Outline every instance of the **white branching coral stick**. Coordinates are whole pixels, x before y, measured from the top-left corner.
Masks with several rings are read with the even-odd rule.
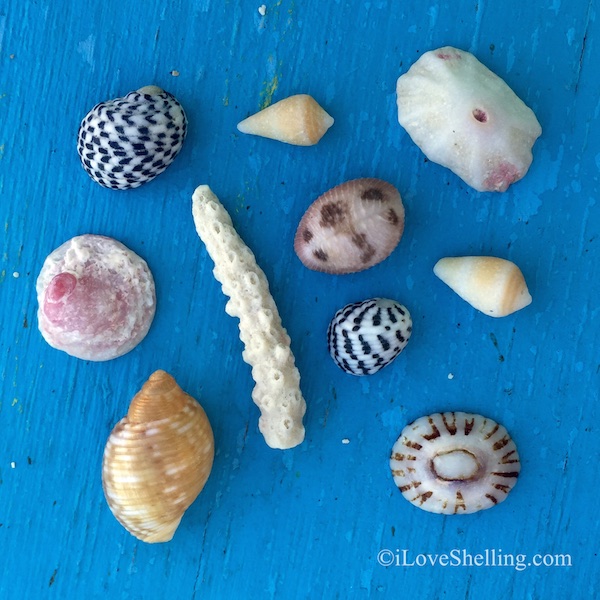
[[[257,264],[254,255],[239,236],[233,226],[230,216],[207,185],[201,185],[195,190],[192,200],[192,210],[196,229],[215,265],[213,275],[222,285],[222,292],[230,298],[226,305],[226,313],[239,318],[240,338],[244,344],[243,360],[252,366],[252,376],[256,383],[251,397],[260,409],[259,429],[270,447],[282,449],[292,448],[303,441],[305,433],[302,421],[306,408],[306,404],[299,387],[300,378],[290,346],[290,338],[282,325],[278,310],[270,293],[268,282],[264,273]]]

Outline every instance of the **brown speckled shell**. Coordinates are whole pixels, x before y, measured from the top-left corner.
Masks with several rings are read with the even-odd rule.
[[[135,537],[149,543],[170,541],[185,511],[194,501],[204,486],[211,471],[214,455],[214,438],[208,418],[199,403],[181,389],[170,375],[163,371],[155,371],[132,400],[127,416],[118,423],[110,434],[105,449],[102,470],[103,489],[109,506],[117,520]]]
[[[333,188],[318,198],[308,209],[301,220],[296,233],[294,243],[295,252],[306,267],[313,270],[337,274],[353,273],[370,268],[387,258],[398,244],[403,233],[405,212],[400,194],[394,186],[382,180],[371,178],[363,178],[346,182]]]

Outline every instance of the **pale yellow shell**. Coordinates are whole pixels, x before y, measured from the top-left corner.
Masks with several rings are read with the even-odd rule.
[[[199,403],[183,391],[169,374],[160,370],[153,373],[131,402],[127,416],[118,423],[110,434],[105,448],[102,469],[102,483],[107,502],[116,519],[135,537],[149,543],[169,541],[173,536],[185,511],[194,501],[204,486],[211,471],[214,455],[214,437],[208,418]]]
[[[299,94],[284,99],[241,121],[237,127],[240,132],[264,137],[295,145],[308,146],[316,144],[335,121],[311,96],[304,94]]]
[[[465,256],[441,258],[434,267],[434,274],[438,277],[463,299],[475,308],[492,317],[500,317],[508,315],[527,306],[533,301],[528,289],[523,274],[515,264],[507,260],[489,256]]]

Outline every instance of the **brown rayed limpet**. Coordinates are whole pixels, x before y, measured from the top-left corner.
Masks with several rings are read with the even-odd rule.
[[[335,120],[308,94],[297,94],[284,99],[271,105],[241,121],[237,127],[240,132],[272,139],[293,145],[304,146],[315,145],[333,124]]]
[[[102,467],[102,483],[107,502],[116,519],[136,538],[149,543],[169,541],[173,536],[186,509],[192,504],[203,488],[211,471],[214,455],[214,441],[212,429],[204,410],[196,400],[184,392],[167,372],[155,371],[132,400],[126,417],[115,426],[109,437],[105,448]]]
[[[398,119],[415,143],[429,159],[450,169],[469,185],[479,191],[504,191],[513,183],[524,177],[532,162],[532,147],[542,131],[534,112],[522,102],[505,82],[481,63],[470,53],[451,47],[445,47],[424,53],[397,82]]]
[[[520,471],[520,462],[516,447],[505,428],[491,419],[475,414],[460,412],[445,412],[422,417],[405,427],[393,447],[390,462],[394,482],[408,501],[426,511],[445,514],[466,514],[493,507],[503,501],[514,486]]]
[[[335,187],[323,194],[312,203],[302,218],[295,234],[294,249],[303,264],[310,269],[335,274],[353,273],[370,268],[387,258],[398,244],[403,233],[405,212],[400,194],[394,186],[383,180],[372,178],[362,178],[346,182]]]

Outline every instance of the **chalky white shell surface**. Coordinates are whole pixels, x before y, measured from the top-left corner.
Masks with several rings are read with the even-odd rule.
[[[412,322],[410,314],[406,307],[393,300],[382,298],[376,298],[350,304],[339,310],[330,323],[327,334],[329,352],[336,364],[343,370],[354,375],[362,376],[375,373],[392,362],[406,346],[412,333]]]
[[[81,122],[78,138],[78,152],[84,168],[93,180],[105,187],[121,190],[135,188],[153,179],[167,168],[179,153],[186,135],[187,121],[183,108],[173,95],[155,86],[146,86],[123,97],[97,104]]]
[[[38,325],[43,338],[52,346],[80,359],[96,361],[106,361],[120,356],[132,350],[146,336],[154,317],[156,305],[154,280],[147,264],[142,258],[118,241],[108,237],[92,234],[86,234],[72,238],[53,251],[45,260],[36,283],[38,306]]]
[[[532,163],[532,146],[541,133],[541,127],[532,110],[523,103],[503,80],[478,61],[472,54],[452,47],[446,47],[424,53],[397,82],[398,121],[429,159],[450,169],[468,184],[479,191],[505,191],[510,185],[524,176]]]
[[[505,428],[491,419],[475,414],[460,412],[445,412],[419,418],[404,429],[393,447],[390,462],[394,482],[408,501],[426,511],[445,514],[466,514],[493,507],[504,500],[515,484],[520,471],[520,462],[516,447]]]

